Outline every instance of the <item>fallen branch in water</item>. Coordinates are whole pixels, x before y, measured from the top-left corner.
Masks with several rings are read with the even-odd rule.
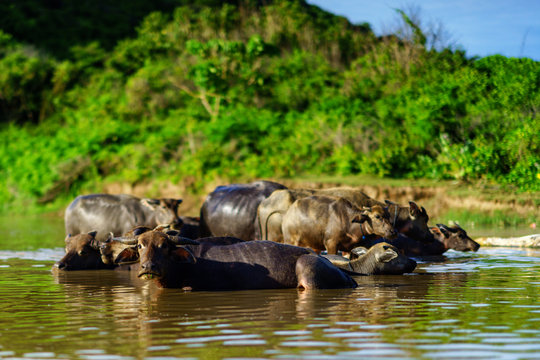
[[[490,246],[513,247],[540,247],[540,234],[529,235],[520,237],[510,238],[484,237],[478,238],[474,240],[482,246]]]

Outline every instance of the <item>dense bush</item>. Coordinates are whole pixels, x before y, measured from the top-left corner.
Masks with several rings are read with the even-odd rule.
[[[188,181],[196,191],[204,182],[217,178],[231,180],[264,177],[290,177],[307,174],[348,175],[362,173],[391,177],[447,179],[495,182],[526,191],[540,191],[540,123],[537,118],[540,102],[540,63],[531,60],[495,56],[469,59],[463,51],[426,49],[420,29],[414,27],[414,42],[394,36],[377,39],[366,25],[356,26],[301,1],[279,0],[264,3],[239,1],[223,5],[180,7],[170,13],[151,13],[136,27],[135,36],[119,40],[114,47],[102,47],[98,42],[74,43],[61,59],[34,45],[18,42],[5,32],[0,32],[0,202],[3,210],[53,203],[82,192],[98,191],[105,182]]]

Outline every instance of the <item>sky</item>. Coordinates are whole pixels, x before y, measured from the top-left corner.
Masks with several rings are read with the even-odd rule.
[[[307,2],[337,15],[345,16],[354,24],[368,22],[376,35],[382,35],[395,24],[399,18],[394,9],[398,8],[405,10],[414,8],[420,11],[420,18],[423,23],[430,23],[441,24],[456,48],[465,50],[467,57],[477,56],[482,57],[490,55],[499,54],[509,57],[527,57],[540,62],[540,0],[415,0],[411,1],[401,0],[307,0]]]

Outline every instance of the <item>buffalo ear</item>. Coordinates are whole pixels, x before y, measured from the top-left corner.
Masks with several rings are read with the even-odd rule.
[[[173,252],[174,256],[178,258],[181,261],[187,263],[192,264],[196,263],[196,259],[192,252],[190,250],[183,246],[177,246],[177,247]]]
[[[88,232],[88,236],[89,235],[93,238],[95,238],[97,234],[97,231],[96,230],[92,230],[94,231]]]
[[[136,248],[132,247],[128,247],[121,251],[114,261],[114,263],[119,265],[133,263],[138,261],[139,259],[139,254]]]
[[[412,201],[409,201],[409,213],[411,217],[411,218],[415,218],[421,215],[421,211],[416,203]]]
[[[383,246],[384,252],[381,254],[376,254],[376,260],[379,262],[385,262],[385,263],[390,261],[397,257],[398,257],[398,254],[395,250],[388,246]]]
[[[367,252],[368,251],[367,248],[360,246],[358,247],[356,247],[351,250],[351,255],[353,254],[357,257],[359,257],[365,255]]]
[[[447,237],[450,236],[450,230],[446,225],[442,224],[437,224],[437,227],[443,235]]]
[[[178,207],[183,201],[182,199],[177,199],[167,198],[163,198],[165,199],[160,199],[161,204],[166,207],[169,208],[174,209],[172,210],[176,211]]]
[[[437,227],[431,227],[430,230],[433,234],[442,235],[443,235],[439,228]]]

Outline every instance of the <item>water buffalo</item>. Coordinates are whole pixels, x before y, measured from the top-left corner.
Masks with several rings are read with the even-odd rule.
[[[371,235],[379,237],[395,238],[397,234],[390,222],[389,215],[386,209],[378,205],[372,207],[360,209],[345,199],[326,196],[310,196],[295,201],[285,213],[282,226],[284,242],[295,245],[308,247],[317,252],[325,250],[330,254],[336,254],[338,250],[348,251],[357,246],[362,245],[362,241]]]
[[[317,190],[317,194],[342,197],[348,200],[358,207],[379,205],[387,208],[391,216],[392,224],[397,231],[411,238],[425,242],[431,242],[434,240],[433,235],[430,231],[428,224],[429,217],[426,211],[423,207],[419,207],[415,202],[410,201],[408,207],[391,202],[387,200],[383,203],[376,200],[370,197],[358,189],[346,187],[339,187],[337,188],[330,188]]]
[[[188,290],[228,290],[294,288],[312,289],[317,288],[352,288],[357,286],[352,278],[325,259],[304,248],[268,241],[241,241],[231,245],[217,246],[201,242],[197,245],[181,245],[165,233],[157,231],[150,231],[138,236],[137,246],[140,257],[140,268],[139,277],[146,279],[154,279],[160,287],[182,288]]]
[[[218,186],[213,192],[208,195],[203,204],[200,211],[200,237],[217,236],[233,236],[245,240],[251,240],[260,239],[259,227],[256,220],[257,214],[257,209],[262,200],[268,197],[273,191],[286,188],[285,186],[274,182],[266,181],[258,181],[247,184],[235,184],[224,186]]]
[[[145,226],[137,226],[120,237],[114,237],[111,232],[109,236],[105,241],[98,242],[99,250],[102,262],[108,265],[118,265],[122,259],[129,258],[131,263],[138,262],[138,253],[133,246],[137,241],[137,237],[145,232],[154,230],[153,229]]]
[[[335,265],[340,268],[357,273],[365,275],[373,275],[390,274],[395,275],[412,272],[417,265],[415,261],[400,253],[399,249],[387,243],[383,242],[375,245],[370,248],[365,250],[360,256],[352,260],[339,255],[323,255],[327,258]]]
[[[434,235],[435,239],[442,243],[444,246],[445,250],[452,249],[458,251],[475,251],[475,252],[479,249],[480,245],[468,236],[465,230],[457,224],[452,225],[454,226],[449,227],[443,224],[437,224],[437,227],[432,227],[431,230]]]
[[[91,194],[76,197],[67,208],[65,214],[65,224],[66,234],[77,234],[97,230],[97,240],[105,240],[110,232],[119,237],[137,225],[144,225],[152,228],[160,224],[172,224],[177,227],[181,224],[177,212],[178,207],[182,199],[142,199],[126,194],[115,195],[107,194]]]
[[[313,195],[316,190],[308,189],[285,189],[281,190],[276,190],[259,204],[257,212],[258,226],[259,227],[262,240],[269,240],[282,243],[283,241],[283,237],[282,226],[283,216],[292,204],[298,199]]]
[[[65,255],[61,260],[54,264],[53,269],[56,270],[77,270],[100,269],[111,269],[116,266],[113,264],[105,264],[101,259],[101,255],[99,249],[99,242],[96,238],[96,231],[92,231],[84,234],[78,234],[74,236],[68,235],[65,240]]]
[[[398,232],[403,234],[406,236],[419,241],[429,243],[435,241],[434,237],[427,224],[429,220],[429,217],[424,207],[420,207],[414,202],[410,201],[408,207],[399,205],[389,201],[385,201],[388,207],[388,211],[391,215],[392,223]]]
[[[283,216],[290,206],[298,199],[313,195],[320,195],[338,197],[346,199],[359,208],[375,206],[388,207],[392,222],[397,231],[403,233],[408,236],[425,242],[429,242],[433,241],[433,234],[429,231],[428,222],[429,218],[424,208],[411,201],[408,207],[389,202],[384,203],[376,200],[370,197],[358,189],[346,187],[336,187],[338,188],[316,189],[318,190],[306,189],[294,189],[280,190],[276,191],[260,203],[258,211],[258,221],[262,239],[283,242],[283,237],[282,226]]]
[[[412,239],[404,235],[400,234],[397,238],[390,240],[382,238],[376,239],[369,239],[364,243],[366,248],[382,242],[387,242],[391,244],[408,256],[436,256],[441,255],[451,248],[457,251],[477,251],[480,245],[470,238],[465,231],[457,225],[450,227],[438,223],[436,227],[431,227],[430,230],[433,233],[435,240],[428,243]]]
[[[346,187],[336,187],[332,188],[328,188],[315,190],[317,195],[322,195],[340,197],[345,198],[358,207],[362,207],[365,206],[370,207],[376,205],[384,206],[384,204],[372,198],[360,190],[356,188]]]
[[[180,232],[180,236],[192,239],[196,239],[200,237],[200,222],[199,217],[180,216],[181,223]]]
[[[258,210],[258,216],[259,226],[261,230],[261,239],[279,242],[283,242],[282,224],[283,216],[292,204],[298,199],[313,195],[320,195],[337,197],[341,197],[347,199],[354,205],[361,208],[365,206],[370,207],[373,205],[385,205],[373,199],[364,193],[356,189],[345,187],[318,189],[294,189],[276,190],[267,198],[260,203]]]
[[[154,229],[142,226],[138,226],[128,232],[120,237],[113,237],[112,235],[106,240],[99,243],[99,248],[103,263],[108,264],[123,265],[138,262],[139,255],[136,246],[138,237],[144,233],[150,231],[161,231],[168,235],[171,240],[185,244],[198,244],[203,243],[217,245],[228,245],[245,241],[240,239],[232,237],[221,237],[201,238],[196,242],[191,239],[184,236],[182,230],[171,230],[166,227],[159,226]]]

